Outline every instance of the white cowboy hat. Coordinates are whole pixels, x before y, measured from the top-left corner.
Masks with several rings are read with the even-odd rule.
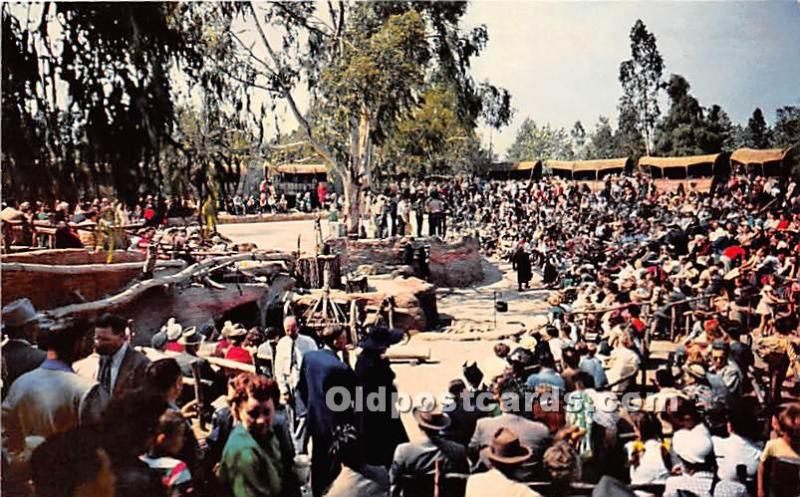
[[[164,328],[166,333],[168,341],[174,341],[181,337],[183,329],[182,325],[176,322],[175,318],[170,318]]]

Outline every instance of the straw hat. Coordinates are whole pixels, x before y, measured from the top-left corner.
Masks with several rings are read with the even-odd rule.
[[[445,413],[438,407],[431,410],[423,410],[416,406],[412,411],[412,415],[419,426],[426,429],[437,431],[447,428],[451,422],[449,415]]]
[[[204,337],[198,333],[196,327],[190,327],[183,331],[183,332],[177,342],[182,345],[200,345],[203,341]]]
[[[488,460],[495,462],[508,465],[518,465],[523,463],[529,459],[532,453],[532,448],[522,444],[516,434],[507,428],[503,427],[497,430],[489,446],[485,447],[480,453]]]
[[[241,325],[237,323],[232,327],[228,331],[226,336],[229,338],[235,338],[247,335],[247,330]]]
[[[221,330],[221,333],[222,337],[227,338],[229,337],[231,332],[235,329],[235,327],[232,321],[225,321],[223,326]]]
[[[166,332],[168,341],[174,341],[180,338],[183,332],[182,325],[176,322],[175,318],[169,318],[167,323],[164,328]]]
[[[682,370],[687,374],[697,379],[703,380],[707,380],[706,373],[706,368],[702,364],[692,363],[694,364],[685,365]]]

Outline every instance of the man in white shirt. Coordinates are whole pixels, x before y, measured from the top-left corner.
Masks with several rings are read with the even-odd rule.
[[[744,465],[747,477],[752,478],[756,476],[761,456],[762,448],[748,438],[748,434],[753,432],[753,416],[749,410],[742,409],[731,411],[728,424],[729,436],[725,438],[712,436],[712,440],[717,463],[717,474],[720,479],[738,481],[737,466]]]
[[[747,497],[747,492],[745,486],[735,481],[718,479],[713,472],[713,466],[709,462],[709,457],[713,455],[713,445],[710,435],[703,436],[697,429],[689,430],[679,430],[673,435],[672,446],[674,452],[677,456],[682,467],[682,475],[669,477],[666,481],[663,497],[676,497],[689,494],[699,497]]]
[[[287,316],[283,323],[285,334],[277,343],[274,362],[274,378],[278,385],[283,401],[287,408],[287,415],[292,424],[293,435],[296,453],[305,453],[308,440],[306,425],[306,409],[296,392],[303,356],[308,352],[318,350],[316,342],[310,337],[299,334],[299,325],[295,316]]]
[[[619,381],[628,377],[639,369],[641,359],[637,353],[633,350],[633,341],[629,333],[625,332],[620,335],[619,343],[612,351],[609,358],[608,365],[607,377],[610,384],[615,384],[612,391],[620,393],[625,391],[630,380],[626,381]]]

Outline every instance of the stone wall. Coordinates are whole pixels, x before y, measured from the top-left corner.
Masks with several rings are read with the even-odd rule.
[[[454,243],[443,242],[437,238],[395,238],[352,240],[341,238],[328,240],[332,251],[342,257],[342,267],[348,272],[356,271],[362,266],[372,266],[375,274],[389,273],[403,266],[403,248],[409,241],[416,250],[421,244],[430,246],[429,267],[431,275],[430,282],[438,286],[451,287],[466,287],[480,282],[484,277],[481,262],[481,257],[477,240],[471,237],[464,237],[461,241]]]

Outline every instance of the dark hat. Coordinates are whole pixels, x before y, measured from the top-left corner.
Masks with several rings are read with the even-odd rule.
[[[412,411],[412,415],[419,426],[423,428],[436,431],[446,429],[450,424],[451,420],[448,414],[444,413],[439,407],[429,410],[424,410],[419,407],[415,407]]]
[[[483,456],[488,460],[508,465],[516,465],[521,464],[528,460],[532,453],[531,448],[520,443],[519,439],[515,433],[508,428],[502,427],[497,430],[490,444],[481,451]]]
[[[178,339],[178,343],[182,345],[198,345],[202,343],[204,337],[198,333],[196,327],[189,327],[183,331],[182,336]]]
[[[715,340],[712,344],[712,349],[715,350],[720,350],[728,352],[729,351],[729,347],[728,343],[722,340]]]
[[[635,497],[636,494],[628,488],[625,484],[614,478],[607,475],[604,475],[596,485],[592,493],[592,497]]]
[[[154,334],[151,338],[151,347],[161,351],[167,344],[169,340],[168,339],[167,334],[165,330],[161,330]]]
[[[374,350],[385,349],[390,346],[400,342],[404,336],[403,330],[394,328],[390,329],[385,327],[378,327],[373,326],[369,327],[367,336],[360,342],[359,346],[363,349],[369,349]]]
[[[484,375],[478,366],[476,362],[469,364],[465,362],[462,367],[462,372],[466,380],[471,384],[475,385],[479,384],[483,380]]]

